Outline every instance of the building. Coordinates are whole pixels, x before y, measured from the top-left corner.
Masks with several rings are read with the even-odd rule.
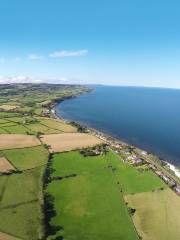
[[[155,171],[157,169],[155,165],[153,164],[149,164],[149,169],[151,169]]]
[[[146,156],[149,154],[145,151],[143,151],[142,150],[141,155]]]
[[[132,164],[136,166],[144,164],[145,161],[143,161],[145,160],[140,158],[136,158],[132,160]]]
[[[175,192],[179,195],[180,195],[180,186],[175,186],[177,187],[174,187]]]

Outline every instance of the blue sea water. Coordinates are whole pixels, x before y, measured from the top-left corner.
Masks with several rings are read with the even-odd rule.
[[[55,107],[58,115],[70,120],[74,120],[105,132],[136,146],[151,152],[168,161],[180,167],[180,90],[172,89],[149,88],[129,87],[119,87],[97,86],[93,92],[86,94],[84,94],[77,98],[66,100]]]

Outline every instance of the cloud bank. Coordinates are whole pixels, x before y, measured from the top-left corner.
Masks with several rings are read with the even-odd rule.
[[[65,77],[59,77],[53,78],[55,77],[44,78],[36,77],[24,76],[18,75],[20,76],[0,76],[0,84],[6,84],[23,83],[45,83],[67,84],[76,84],[81,83],[81,81],[77,79],[73,78],[70,79]]]
[[[34,54],[36,53],[32,53],[28,55],[28,59],[31,60],[40,60],[44,58],[42,55]]]
[[[0,76],[0,84],[6,84],[21,83],[42,83],[43,81],[43,80],[36,78],[24,76],[20,76],[6,77]]]
[[[81,49],[83,50],[72,51],[74,50],[70,51],[66,50],[56,51],[49,54],[49,57],[57,58],[60,57],[73,57],[84,56],[88,54],[88,50],[86,49]]]

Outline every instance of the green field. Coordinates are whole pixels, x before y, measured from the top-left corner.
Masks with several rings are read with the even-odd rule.
[[[1,133],[18,134],[36,134],[40,132],[40,133],[45,134],[49,134],[65,132],[77,132],[76,128],[68,124],[63,121],[57,120],[50,118],[40,117],[42,118],[28,117],[12,117],[10,118],[2,118],[0,124],[0,135]]]
[[[145,171],[141,172],[137,169],[129,164],[124,162],[119,159],[121,159],[117,154],[116,157],[112,158],[108,158],[108,165],[115,169],[114,172],[116,179],[120,184],[124,193],[124,194],[128,194],[142,192],[146,192],[161,188],[166,186],[164,182],[151,171]]]
[[[138,231],[143,240],[171,240],[169,239],[175,240],[180,240],[180,199],[173,191],[169,189],[164,190],[160,190],[153,192],[140,193],[132,195],[127,195],[126,200],[129,206],[135,208],[136,211],[133,217],[133,220]]]
[[[36,146],[38,147],[33,147],[21,149],[17,149],[7,150],[1,151],[0,154],[4,156],[10,161],[13,166],[20,170],[24,170],[33,168],[44,165],[46,164],[48,155],[48,151],[42,146]]]
[[[5,156],[16,168],[20,170],[25,170],[21,173],[18,173],[6,176],[0,176],[0,219],[4,219],[0,223],[0,232],[4,232],[17,237],[21,239],[34,240],[41,239],[44,233],[42,222],[43,217],[43,213],[41,207],[43,202],[42,187],[42,179],[45,169],[48,156],[48,151],[41,146],[36,147],[11,150],[5,150],[0,152],[0,156]]]
[[[91,239],[95,240],[98,239],[124,239],[128,240],[133,239],[138,239],[123,199],[123,196],[118,185],[117,184],[112,172],[107,166],[107,162],[109,158],[117,158],[112,154],[113,153],[97,157],[83,157],[79,152],[73,151],[72,152],[59,154],[54,155],[52,166],[55,171],[51,176],[66,176],[72,174],[77,174],[77,177],[67,178],[61,180],[53,181],[48,185],[47,192],[56,198],[54,204],[55,204],[56,216],[51,220],[51,224],[61,226],[64,230],[57,233],[56,236],[62,235],[66,240],[87,239],[85,240]],[[55,239],[51,235],[48,239]]]

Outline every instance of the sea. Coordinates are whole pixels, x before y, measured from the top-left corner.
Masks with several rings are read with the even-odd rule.
[[[94,90],[92,92],[84,94],[76,98],[69,99],[62,102],[56,106],[57,115],[66,119],[76,121],[87,126],[91,127],[113,136],[127,143],[143,149],[156,155],[162,159],[179,167],[180,165],[180,90],[176,89],[155,88],[135,87],[100,86],[93,86]]]

